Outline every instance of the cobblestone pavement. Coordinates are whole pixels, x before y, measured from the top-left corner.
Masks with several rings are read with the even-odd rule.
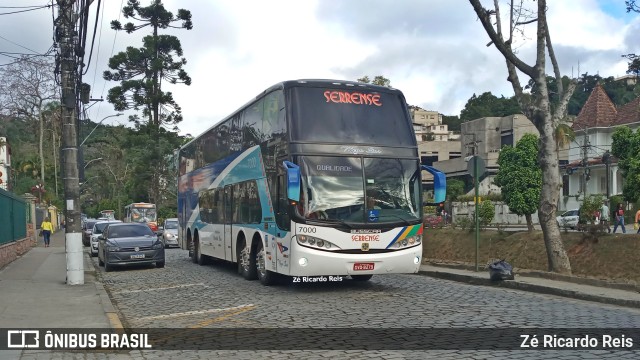
[[[455,340],[463,343],[471,328],[640,328],[640,310],[498,288],[474,286],[416,275],[394,275],[378,276],[366,283],[353,282],[347,278],[340,282],[313,284],[295,284],[287,283],[269,287],[262,286],[258,281],[246,281],[236,274],[235,266],[220,263],[204,266],[193,264],[184,250],[170,249],[167,253],[166,267],[162,269],[143,267],[117,269],[113,272],[98,274],[119,311],[124,325],[130,328],[174,328],[172,338],[197,347],[198,339],[187,339],[188,329],[225,328],[352,328],[359,334],[363,334],[362,328],[378,329],[397,328],[413,329],[422,327],[461,328],[461,338]],[[118,359],[122,358],[147,359],[165,358],[188,359],[232,358],[237,359],[294,359],[416,359],[433,358],[446,359],[463,358],[482,359],[500,356],[517,359],[538,358],[584,359],[589,358],[638,358],[640,351],[576,350],[549,351],[521,350],[372,350],[338,350],[272,350],[268,351],[206,350],[157,350],[133,351],[125,355],[93,353],[82,355],[87,359]],[[293,333],[291,337],[280,339],[285,349],[289,343],[293,349],[300,338]],[[24,354],[23,359],[38,359],[38,352]],[[244,339],[241,348],[251,348],[251,339]],[[319,348],[334,348],[320,339]],[[60,359],[73,358],[71,354],[60,354]],[[640,339],[633,339],[636,346],[640,345]]]

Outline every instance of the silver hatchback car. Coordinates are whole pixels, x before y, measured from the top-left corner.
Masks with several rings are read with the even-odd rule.
[[[98,250],[99,242],[98,237],[102,234],[103,230],[107,227],[108,224],[113,223],[120,223],[123,221],[117,220],[107,220],[103,221],[99,221],[95,223],[92,230],[92,234],[90,236],[90,254],[92,258],[98,255]]]
[[[178,218],[169,218],[164,221],[163,228],[162,239],[166,248],[171,247],[179,247],[178,240]]]

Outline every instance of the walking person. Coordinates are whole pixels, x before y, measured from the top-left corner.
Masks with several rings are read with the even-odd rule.
[[[620,224],[622,231],[622,233],[626,233],[626,231],[624,223],[624,210],[623,205],[621,202],[619,205],[618,203],[618,208],[615,213],[615,223],[613,233],[615,233],[617,229],[617,228]]]
[[[607,205],[608,200],[605,200],[602,205],[601,212],[601,221],[604,227],[605,225],[608,232],[609,234],[611,231],[611,229],[609,225],[609,218],[610,214],[609,211],[610,211],[608,206]]]
[[[49,247],[50,245],[50,237],[53,233],[53,226],[48,217],[45,217],[42,223],[41,224],[41,229],[44,240],[45,247]]]

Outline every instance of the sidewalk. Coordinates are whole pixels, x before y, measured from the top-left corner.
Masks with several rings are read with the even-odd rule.
[[[435,266],[428,264],[423,264],[420,268],[420,274],[432,277],[477,285],[500,287],[553,295],[628,307],[640,308],[640,293],[631,286],[625,287],[608,284],[603,281],[593,280],[576,277],[536,272],[526,272],[520,275],[515,271],[515,280],[495,282],[490,280],[488,271],[482,265],[478,272],[471,270],[451,267]]]
[[[83,285],[66,285],[65,232],[61,230],[52,235],[50,248],[45,248],[41,237],[38,245],[0,271],[0,322],[2,328],[31,329],[54,328],[117,328],[121,327],[117,314],[102,284],[96,281],[94,265],[85,251],[84,264],[85,276]],[[0,351],[0,358],[20,359],[22,350]]]

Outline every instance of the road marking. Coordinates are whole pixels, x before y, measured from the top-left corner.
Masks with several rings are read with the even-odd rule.
[[[242,312],[249,310],[255,307],[252,303],[247,305],[240,305],[235,307],[225,308],[212,309],[191,311],[179,313],[175,313],[162,315],[151,316],[136,318],[135,321],[137,322],[151,320],[164,319],[177,317],[190,316],[196,315],[213,313],[230,311],[237,310],[242,310]]]
[[[204,320],[192,326],[187,327],[189,328],[201,328],[214,323],[223,321],[233,316],[238,315],[247,311],[254,309],[256,305],[249,304],[251,305],[244,305],[240,307],[236,310],[227,314],[211,319]]]
[[[136,293],[140,292],[155,291],[172,289],[189,287],[194,286],[199,286],[208,287],[203,283],[196,283],[192,284],[187,284],[171,286],[156,288],[141,289],[135,290],[124,290],[112,292],[112,294]]]

